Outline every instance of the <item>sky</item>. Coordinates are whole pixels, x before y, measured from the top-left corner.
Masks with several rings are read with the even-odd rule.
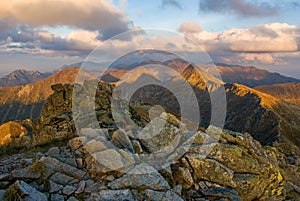
[[[197,43],[211,58],[214,63],[238,64],[247,66],[251,65],[293,77],[300,78],[299,64],[300,60],[300,2],[296,0],[191,0],[187,1],[181,0],[155,0],[151,1],[131,0],[37,0],[0,0],[0,77],[19,68],[40,70],[44,72],[53,70],[65,65],[79,62],[83,60],[96,48],[104,55],[112,59],[126,50],[139,49],[143,43],[141,38],[147,29],[165,30],[174,33],[162,38],[151,39],[147,47],[155,49],[163,49],[171,44],[174,51],[174,46],[180,51],[198,51],[188,49],[177,37],[185,37]],[[128,37],[119,38],[115,36],[126,32]]]

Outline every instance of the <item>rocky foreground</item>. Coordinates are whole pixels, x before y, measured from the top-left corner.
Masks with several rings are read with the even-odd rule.
[[[24,147],[41,146],[47,144],[51,144],[50,148],[44,152],[39,152],[32,155],[26,152],[0,158],[0,189],[0,200],[35,200],[39,201],[48,200],[105,200],[212,200],[299,200],[300,190],[294,183],[286,179],[285,173],[282,169],[282,163],[288,159],[275,148],[261,145],[248,134],[226,131],[211,127],[191,135],[188,126],[180,122],[175,116],[165,113],[158,115],[158,121],[167,121],[160,134],[150,139],[138,139],[134,132],[123,132],[117,128],[112,118],[108,96],[113,88],[109,85],[102,83],[99,87],[100,93],[96,101],[97,117],[102,128],[107,128],[106,133],[102,130],[89,128],[82,128],[80,134],[75,132],[74,120],[71,114],[71,102],[72,85],[57,85],[53,87],[55,93],[49,97],[38,120],[33,123],[32,131],[26,137],[30,136],[31,141]],[[138,123],[142,125],[146,124],[148,107],[137,103],[131,107],[132,118]],[[65,145],[56,146],[58,140],[66,140]],[[295,168],[299,167],[297,159],[291,162]],[[218,139],[210,140],[209,136],[218,136]],[[170,144],[163,152],[157,151]],[[156,129],[155,125],[152,129]]]

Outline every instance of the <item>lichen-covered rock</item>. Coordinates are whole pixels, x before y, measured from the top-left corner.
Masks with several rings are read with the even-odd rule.
[[[111,200],[118,201],[125,201],[123,200],[130,201],[135,201],[135,199],[130,191],[131,190],[126,189],[124,190],[102,190],[96,193],[94,193],[86,200],[91,201],[97,200],[106,201],[113,201]]]
[[[33,188],[26,183],[18,180],[18,181],[15,182],[12,187],[18,192],[23,201],[47,201],[47,197],[42,193]]]

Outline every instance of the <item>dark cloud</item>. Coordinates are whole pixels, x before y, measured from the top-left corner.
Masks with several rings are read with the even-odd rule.
[[[126,15],[107,1],[103,0],[95,0],[75,1],[71,0],[49,1],[41,1],[29,0],[25,1],[21,0],[17,0],[13,1],[7,1],[1,2],[0,13],[0,24],[1,22],[0,31],[11,26],[16,26],[19,24],[29,25],[31,27],[36,27],[51,26],[49,27],[66,26],[75,27],[81,29],[102,31],[102,38],[106,39],[125,31],[128,31],[132,22]],[[2,22],[6,22],[6,25]]]
[[[162,0],[162,2],[161,7],[164,8],[169,7],[173,7],[177,8],[181,10],[184,8],[182,6],[178,1],[174,0]]]
[[[243,0],[200,0],[199,7],[199,12],[208,12],[229,13],[233,13],[237,14],[241,16],[272,16],[278,15],[278,9],[270,5],[265,2],[260,4],[249,1]]]

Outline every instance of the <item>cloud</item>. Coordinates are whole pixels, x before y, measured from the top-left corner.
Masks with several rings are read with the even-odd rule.
[[[248,28],[230,29],[220,33],[203,31],[195,33],[184,33],[189,37],[199,43],[205,50],[210,51],[226,51],[235,52],[256,53],[279,52],[293,52],[298,50],[298,46],[300,35],[300,31],[296,26],[283,23],[272,23]]]
[[[188,22],[181,24],[178,29],[179,32],[184,33],[196,33],[201,32],[201,29],[199,24],[197,23]]]
[[[272,6],[265,2],[260,4],[254,2],[253,0],[250,4],[250,1],[242,0],[200,0],[199,7],[199,13],[204,12],[225,13],[232,13],[236,14],[240,16],[250,16],[254,17],[257,16],[274,16],[278,15],[278,9]]]
[[[161,7],[164,8],[171,6],[169,7],[174,7],[179,9],[182,10],[183,8],[181,4],[176,0],[162,0],[162,2]]]
[[[32,27],[41,27],[46,26],[55,27],[63,25],[89,30],[97,30],[101,32],[102,39],[106,39],[129,29],[131,22],[126,16],[126,15],[107,1],[103,0],[87,0],[83,1],[77,0],[43,1],[37,0],[13,0],[15,1],[7,0],[2,0],[0,4],[0,21],[9,20],[10,23],[15,25],[20,24],[28,25]]]

